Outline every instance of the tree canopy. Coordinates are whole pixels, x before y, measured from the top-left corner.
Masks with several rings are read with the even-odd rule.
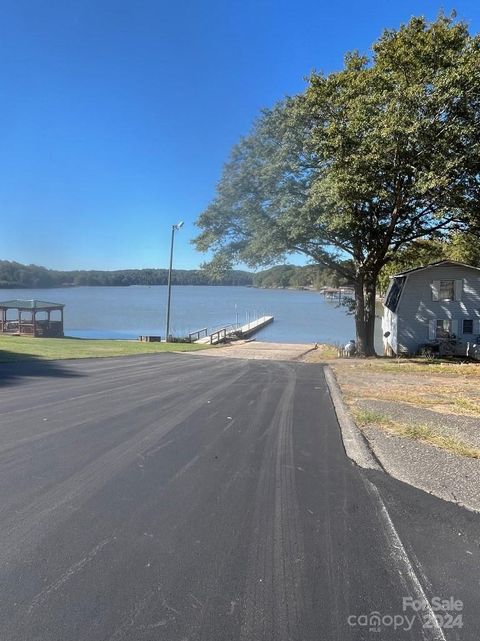
[[[253,284],[255,287],[270,288],[298,288],[319,289],[325,286],[336,287],[347,285],[349,284],[347,280],[331,270],[320,265],[297,266],[286,264],[272,267],[272,268],[258,272],[253,275]]]
[[[357,339],[361,353],[373,355],[374,310],[377,278],[384,265],[393,260],[397,252],[420,239],[435,239],[455,231],[478,232],[480,157],[480,38],[469,34],[466,25],[442,14],[432,23],[419,16],[397,30],[386,30],[372,48],[371,56],[353,52],[346,55],[343,69],[332,74],[312,73],[305,91],[262,112],[251,133],[235,145],[218,186],[216,196],[197,221],[201,231],[195,242],[198,249],[215,253],[211,266],[223,266],[241,261],[251,266],[271,264],[292,253],[301,253],[350,280],[355,285]]]
[[[378,286],[381,293],[385,293],[391,277],[395,274],[403,271],[443,260],[451,260],[467,264],[476,267],[480,267],[480,243],[478,237],[468,232],[454,231],[440,239],[419,239],[396,252],[390,261],[384,265],[378,276]]]

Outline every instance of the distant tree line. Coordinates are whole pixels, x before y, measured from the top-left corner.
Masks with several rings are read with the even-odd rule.
[[[47,288],[77,286],[119,286],[142,285],[167,285],[168,269],[131,269],[111,271],[89,270],[61,271],[34,265],[26,265],[13,261],[0,260],[0,289]],[[349,279],[343,276],[337,271],[319,264],[300,266],[285,264],[254,273],[240,270],[230,270],[213,275],[209,270],[173,270],[172,281],[174,285],[206,285],[251,286],[261,288],[305,288],[317,290],[325,286],[336,287],[351,285]],[[454,232],[443,239],[419,239],[406,248],[396,253],[380,272],[377,281],[379,294],[385,294],[391,276],[402,271],[442,260],[453,260],[480,267],[480,245],[476,236],[467,233]],[[344,261],[345,270],[349,269],[349,261]]]
[[[297,288],[319,289],[324,286],[337,287],[349,284],[347,280],[334,271],[319,265],[296,266],[287,264],[273,267],[269,269],[259,272],[253,275],[253,284],[255,287],[272,288]]]
[[[77,286],[119,286],[142,285],[167,285],[168,269],[133,269],[110,271],[88,270],[62,271],[49,269],[35,265],[26,265],[12,261],[0,260],[0,288],[16,289],[27,288],[47,288]],[[334,271],[319,265],[296,266],[286,264],[255,273],[238,270],[231,270],[215,276],[204,270],[172,270],[172,281],[174,285],[209,285],[250,286],[266,288],[306,288],[319,289],[324,286],[338,287],[349,283]]]
[[[75,286],[119,286],[142,285],[166,285],[168,278],[168,269],[131,269],[111,271],[85,270],[66,271],[52,270],[38,265],[26,265],[11,261],[0,261],[0,288],[45,288]],[[214,278],[202,270],[172,270],[172,284],[179,285],[252,285],[253,279],[253,274],[247,271],[233,270],[224,274],[221,278]]]

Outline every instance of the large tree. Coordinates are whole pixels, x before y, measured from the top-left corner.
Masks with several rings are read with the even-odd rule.
[[[480,195],[480,38],[470,36],[465,24],[441,15],[434,23],[416,17],[396,31],[386,31],[373,46],[370,58],[355,52],[346,56],[343,70],[328,75],[313,73],[304,94],[286,99],[261,115],[250,134],[236,145],[217,188],[216,198],[197,220],[202,231],[195,241],[197,249],[213,251],[212,269],[243,261],[251,266],[271,264],[294,252],[301,253],[350,280],[355,288],[355,316],[358,348],[363,355],[373,355],[376,283],[381,269],[398,251],[421,238],[436,238],[455,229],[475,229]]]

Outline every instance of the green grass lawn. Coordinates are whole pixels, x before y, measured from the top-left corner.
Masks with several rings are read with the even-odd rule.
[[[0,340],[0,362],[11,362],[23,360],[49,359],[47,360],[82,358],[118,356],[159,353],[157,352],[177,352],[196,351],[209,348],[212,346],[183,343],[166,343],[114,340],[98,340],[71,338],[58,339],[54,338],[38,338],[2,336]]]

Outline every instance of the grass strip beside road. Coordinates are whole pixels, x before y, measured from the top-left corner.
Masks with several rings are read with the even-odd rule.
[[[121,356],[159,353],[160,352],[176,352],[197,351],[212,348],[208,345],[181,343],[139,342],[141,341],[67,338],[37,338],[2,336],[0,340],[0,363],[42,359],[47,360]]]
[[[442,434],[436,429],[429,425],[423,425],[407,424],[395,421],[385,414],[370,410],[358,408],[353,408],[352,412],[355,420],[359,426],[364,427],[373,425],[379,427],[392,434],[404,438],[408,438],[426,443],[447,451],[454,454],[479,459],[480,457],[480,449],[468,445],[456,438]]]
[[[400,402],[416,408],[428,409],[438,413],[459,416],[480,417],[480,363],[470,362],[463,362],[456,360],[433,362],[418,358],[407,359],[375,358],[364,359],[354,358],[349,359],[329,357],[333,351],[322,347],[310,353],[303,359],[308,362],[327,362],[333,369],[347,404],[352,405],[360,400]]]
[[[360,428],[376,427],[396,436],[426,443],[455,454],[476,459],[480,459],[480,450],[477,443],[465,443],[455,434],[449,434],[445,426],[461,425],[461,417],[480,420],[480,363],[461,361],[457,359],[428,360],[424,358],[365,358],[337,358],[333,347],[320,346],[305,357],[306,362],[327,362],[334,372],[346,403]],[[401,406],[401,416],[397,420],[394,409]],[[430,412],[430,418],[421,419],[424,411]],[[362,407],[366,403],[372,407]]]

